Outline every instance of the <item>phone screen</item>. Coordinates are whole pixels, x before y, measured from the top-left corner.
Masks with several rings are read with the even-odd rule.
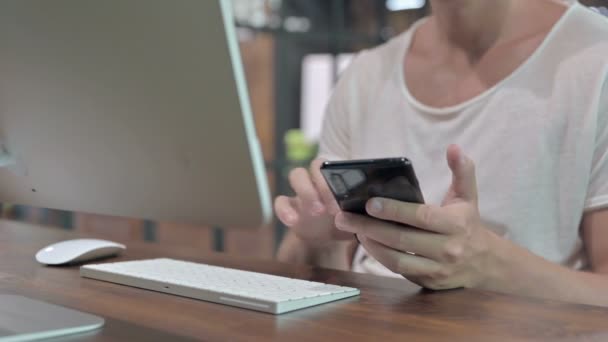
[[[365,205],[370,198],[377,197],[389,198],[407,202],[424,203],[423,196],[411,162],[406,158],[388,158],[386,159],[376,159],[330,162],[325,162],[321,168],[321,172],[332,192],[341,209],[345,211],[366,215]]]

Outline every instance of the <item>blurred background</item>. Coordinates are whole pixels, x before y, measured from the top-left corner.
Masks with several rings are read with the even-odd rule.
[[[234,17],[237,24],[242,56],[258,133],[266,162],[267,172],[273,195],[291,193],[286,177],[291,168],[306,165],[315,155],[325,106],[335,82],[357,52],[380,44],[405,30],[417,20],[428,14],[430,10],[427,0],[232,0],[234,5]],[[213,250],[243,256],[271,259],[286,229],[277,221],[268,226],[244,228],[218,227],[197,227],[188,225],[76,213],[3,204],[2,217],[85,232],[102,238],[170,244],[199,248],[202,252]],[[583,4],[593,6],[608,6],[607,0],[584,0]]]

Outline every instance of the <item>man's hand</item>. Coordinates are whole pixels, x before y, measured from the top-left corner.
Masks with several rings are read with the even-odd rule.
[[[461,287],[472,287],[521,295],[554,299],[587,304],[608,306],[608,275],[573,270],[547,260],[498,236],[483,226],[479,216],[474,163],[463,154],[457,146],[449,146],[447,153],[447,160],[453,175],[452,183],[441,206],[413,204],[375,197],[367,203],[367,211],[373,218],[343,213],[336,214],[336,227],[346,232],[355,233],[369,253],[392,271],[398,273],[424,287],[437,290]],[[602,211],[593,215],[587,214],[582,223],[586,246],[590,251],[590,257],[595,271],[605,271],[605,240],[602,235],[605,230],[607,215]]]
[[[370,254],[389,269],[424,287],[432,289],[446,289],[462,287],[482,287],[495,268],[492,255],[496,245],[505,241],[483,226],[479,215],[474,163],[462,153],[458,146],[452,145],[447,150],[447,161],[453,175],[452,183],[441,206],[424,205],[407,203],[381,198],[375,198],[368,201],[366,209],[371,218],[340,212],[336,217],[336,225],[338,229],[356,234],[363,245]]]
[[[297,168],[291,171],[289,175],[290,184],[296,195],[292,197],[280,196],[275,199],[275,212],[279,219],[302,241],[314,247],[322,247],[338,240],[352,240],[352,234],[344,233],[334,228],[334,217],[339,211],[339,207],[321,174],[320,167],[324,160],[317,159],[312,162],[309,170],[302,168]]]
[[[295,193],[294,197],[280,196],[275,199],[275,212],[279,219],[290,228],[277,253],[278,260],[293,263],[311,263],[320,266],[346,270],[350,269],[351,261],[355,246],[354,235],[340,231],[334,225],[335,216],[340,209],[319,170],[324,160],[316,159],[311,165],[309,170],[298,168],[291,171],[289,177],[290,183]]]

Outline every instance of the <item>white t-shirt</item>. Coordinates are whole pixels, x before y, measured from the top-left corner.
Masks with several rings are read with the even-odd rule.
[[[508,239],[553,262],[575,268],[585,267],[587,263],[579,233],[579,227],[583,212],[608,207],[608,20],[576,3],[569,8],[534,54],[512,74],[489,90],[462,104],[445,108],[432,108],[417,101],[409,92],[404,81],[404,60],[413,32],[420,23],[380,47],[360,53],[338,82],[327,109],[321,137],[320,156],[329,159],[357,159],[404,156],[412,160],[427,203],[439,205],[450,184],[451,173],[445,160],[446,147],[452,143],[458,144],[476,162],[480,212],[486,226]],[[360,246],[353,261],[353,270],[384,275],[395,275],[368,255]]]

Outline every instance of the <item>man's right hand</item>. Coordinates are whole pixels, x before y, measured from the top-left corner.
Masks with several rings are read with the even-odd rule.
[[[354,235],[337,230],[334,224],[334,218],[340,209],[321,173],[320,168],[324,160],[316,159],[311,163],[310,170],[298,167],[289,173],[289,182],[295,193],[295,197],[280,196],[275,199],[275,211],[278,218],[303,242],[312,248],[320,248],[330,245],[338,240],[352,240]]]

